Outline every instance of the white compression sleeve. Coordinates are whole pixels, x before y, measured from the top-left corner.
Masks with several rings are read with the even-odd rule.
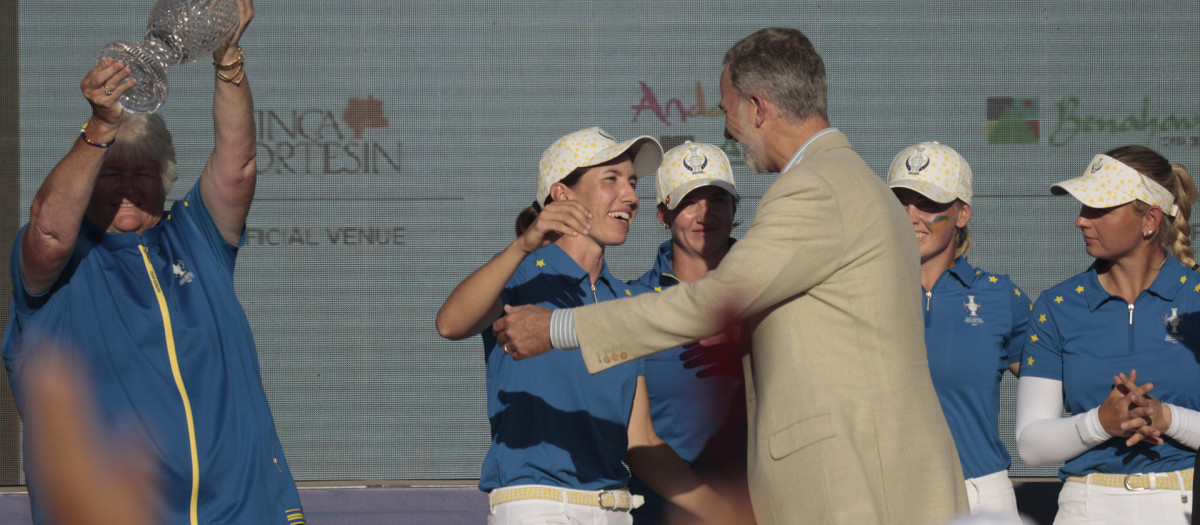
[[[1035,467],[1066,461],[1111,438],[1103,429],[1099,422],[1098,407],[1087,412],[1066,418],[1062,417],[1063,404],[1062,381],[1027,376],[1020,378],[1018,385],[1016,423],[1015,433],[1019,453],[1024,463]]]
[[[1165,435],[1193,450],[1200,448],[1200,412],[1174,405],[1169,405],[1171,412],[1172,420],[1171,424],[1165,433]]]

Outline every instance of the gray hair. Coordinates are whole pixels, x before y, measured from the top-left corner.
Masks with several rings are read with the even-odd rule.
[[[164,194],[168,193],[178,177],[178,171],[172,138],[162,117],[156,114],[143,115],[126,112],[122,117],[122,122],[115,141],[107,155],[112,158],[128,160],[137,160],[149,158],[158,160],[160,165]]]
[[[765,28],[754,33],[735,44],[725,55],[724,66],[729,68],[731,83],[743,100],[755,93],[762,95],[780,107],[783,120],[794,123],[817,116],[827,120],[827,84],[824,64],[811,42],[801,31],[787,28]]]

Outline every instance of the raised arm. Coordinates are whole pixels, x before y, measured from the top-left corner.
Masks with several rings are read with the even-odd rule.
[[[591,215],[584,206],[577,201],[562,201],[549,204],[540,212],[532,225],[499,254],[467,277],[454,289],[439,311],[436,320],[438,332],[442,337],[453,340],[459,340],[479,334],[501,315],[503,307],[500,297],[500,293],[526,256],[565,235],[587,234]]]
[[[246,73],[239,41],[254,15],[253,0],[238,0],[240,22],[232,37],[213,53],[216,70],[213,104],[214,149],[205,166],[200,181],[201,194],[216,225],[224,238],[233,245],[240,241],[255,189],[257,168],[256,161],[257,147],[252,95]]]
[[[31,207],[29,226],[20,240],[19,253],[25,287],[28,292],[35,295],[47,291],[60,275],[71,255],[108,146],[113,142],[121,123],[122,110],[118,102],[119,97],[134,85],[133,79],[122,83],[130,73],[130,69],[107,57],[90,70],[80,83],[80,89],[92,108],[92,114],[81,133],[67,153],[51,171],[35,196]]]

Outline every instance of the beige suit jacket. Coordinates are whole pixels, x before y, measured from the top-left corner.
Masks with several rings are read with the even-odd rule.
[[[811,142],[801,162],[778,177],[762,198],[749,231],[730,251],[718,268],[698,282],[680,284],[666,291],[576,309],[574,319],[583,357],[592,373],[712,334],[731,321],[748,320],[752,347],[746,361],[749,432],[749,475],[754,511],[760,524],[805,523],[937,525],[966,510],[964,486],[956,451],[930,379],[923,339],[918,251],[910,221],[886,185],[853,150],[844,135],[834,131]]]

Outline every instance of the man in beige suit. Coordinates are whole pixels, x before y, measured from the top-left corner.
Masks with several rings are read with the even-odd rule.
[[[967,509],[959,462],[929,376],[923,340],[918,256],[910,222],[896,199],[826,118],[826,78],[822,61],[805,35],[792,29],[764,29],[739,42],[727,53],[721,80],[721,107],[726,113],[726,135],[742,143],[748,168],[755,173],[781,172],[759,203],[751,229],[730,251],[719,267],[697,282],[681,284],[661,293],[552,313],[541,308],[513,308],[494,325],[500,341],[517,360],[538,355],[554,347],[579,349],[592,373],[709,335],[742,320],[752,347],[746,360],[749,425],[749,474],[754,512],[759,524],[810,523],[926,525],[942,523]]]

